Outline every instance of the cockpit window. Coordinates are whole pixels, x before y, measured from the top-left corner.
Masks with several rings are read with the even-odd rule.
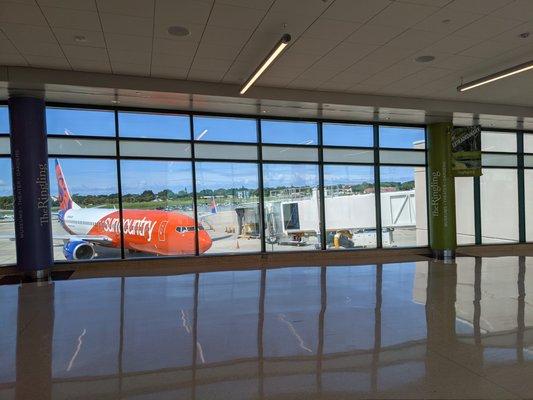
[[[175,228],[178,233],[183,233],[193,231],[195,230],[195,227],[193,226],[185,227],[187,226],[179,226]]]

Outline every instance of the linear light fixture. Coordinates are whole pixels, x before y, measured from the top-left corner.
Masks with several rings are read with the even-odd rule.
[[[518,65],[501,71],[458,86],[457,89],[460,92],[464,92],[471,89],[514,75],[533,69],[533,61],[529,61]]]
[[[240,91],[241,95],[245,93],[276,59],[286,47],[291,39],[291,36],[288,34],[284,34],[279,41],[272,50],[248,79],[242,87]]]

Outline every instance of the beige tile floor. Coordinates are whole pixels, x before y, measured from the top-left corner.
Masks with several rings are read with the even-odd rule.
[[[482,399],[532,398],[533,387],[533,257],[462,258],[452,265],[424,261],[358,266],[308,266],[272,269],[197,273],[170,276],[84,279],[61,281],[42,285],[0,286],[0,399],[352,399],[357,398]]]

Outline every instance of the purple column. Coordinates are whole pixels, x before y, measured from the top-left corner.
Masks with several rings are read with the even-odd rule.
[[[53,263],[51,223],[51,215],[49,202],[50,196],[49,188],[47,142],[45,124],[45,105],[44,100],[28,97],[11,97],[8,102],[9,108],[11,135],[11,152],[13,176],[14,202],[14,212],[18,270],[37,279],[46,278]]]

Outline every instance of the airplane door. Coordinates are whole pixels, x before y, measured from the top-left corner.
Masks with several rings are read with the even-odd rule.
[[[168,223],[168,221],[163,221],[160,223],[159,230],[159,241],[164,242],[166,239],[166,227]]]

